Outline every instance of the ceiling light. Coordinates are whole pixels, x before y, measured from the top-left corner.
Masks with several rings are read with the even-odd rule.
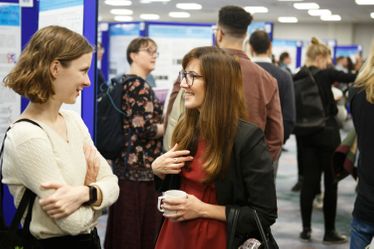
[[[191,16],[190,13],[186,12],[169,12],[169,16],[175,18],[189,18]]]
[[[169,0],[140,0],[140,3],[144,4],[148,4],[154,2],[164,2],[165,3],[171,1]]]
[[[356,4],[361,5],[374,5],[374,0],[355,0]]]
[[[279,17],[278,20],[279,22],[284,23],[297,23],[298,21],[299,20],[295,17],[289,16],[285,16],[283,17]]]
[[[252,14],[257,13],[268,13],[268,8],[263,6],[247,6],[243,8],[246,9],[244,10]]]
[[[373,12],[370,14],[371,18],[373,18],[374,20],[374,12]]]
[[[133,3],[131,1],[123,0],[105,0],[105,4],[113,6],[129,6]]]
[[[295,3],[293,4],[294,8],[302,10],[317,9],[319,9],[319,5],[317,3],[311,2],[305,2],[301,3]]]
[[[157,20],[161,17],[159,15],[155,14],[141,14],[140,17],[141,19],[146,20]]]
[[[201,4],[193,3],[178,3],[177,5],[176,3],[176,8],[182,9],[185,10],[198,10],[202,9],[202,5]]]
[[[329,15],[325,16],[321,16],[320,19],[323,21],[341,21],[341,19],[342,19],[340,15]]]
[[[133,13],[133,11],[129,9],[111,9],[110,12],[111,14],[116,15],[132,15]]]
[[[308,14],[311,16],[320,16],[324,15],[325,16],[330,15],[332,14],[330,10],[326,9],[310,9],[309,11],[308,9]]]
[[[115,16],[114,19],[116,21],[124,22],[128,22],[133,20],[133,17],[129,16]]]
[[[280,2],[299,2],[304,0],[277,0]]]

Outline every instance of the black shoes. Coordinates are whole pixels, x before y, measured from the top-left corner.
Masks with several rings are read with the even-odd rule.
[[[302,180],[298,180],[296,183],[291,189],[292,192],[299,192],[301,189],[302,184]]]
[[[305,241],[311,241],[311,229],[302,229],[304,230],[300,233],[299,237],[301,237],[299,238]]]
[[[346,236],[342,235],[339,235],[336,231],[332,230],[334,231],[329,231],[325,233],[324,237],[323,242],[327,244],[339,244],[346,243],[348,241]]]

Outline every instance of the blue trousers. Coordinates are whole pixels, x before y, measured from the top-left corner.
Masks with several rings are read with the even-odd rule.
[[[361,220],[354,217],[351,226],[352,232],[351,230],[350,249],[363,249],[368,245],[369,245],[374,235],[374,224],[365,222]]]

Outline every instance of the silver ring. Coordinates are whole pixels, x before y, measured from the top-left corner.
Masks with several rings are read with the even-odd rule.
[[[177,163],[178,162],[177,158],[174,158],[174,162]]]

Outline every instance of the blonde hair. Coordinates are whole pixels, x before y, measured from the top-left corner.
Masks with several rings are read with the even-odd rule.
[[[244,103],[244,96],[241,70],[239,62],[233,57],[222,50],[214,47],[200,47],[192,50],[184,56],[182,63],[184,70],[193,59],[199,60],[200,64],[200,70],[205,82],[205,98],[200,110],[194,109],[187,109],[178,122],[172,136],[172,144],[178,143],[178,149],[189,149],[193,155],[196,150],[198,141],[201,138],[207,142],[203,158],[203,166],[207,176],[205,181],[210,182],[227,169],[230,163],[233,146],[240,118],[246,119],[247,112]]]
[[[374,40],[371,47],[371,50],[367,59],[363,66],[361,68],[357,77],[355,81],[355,87],[361,87],[365,89],[366,93],[366,97],[368,101],[369,102],[373,104],[374,104]]]
[[[48,26],[37,31],[32,37],[23,51],[16,65],[4,79],[4,85],[12,89],[19,94],[30,99],[31,102],[39,103],[43,103],[47,102],[50,96],[55,94],[52,84],[54,79],[50,71],[50,65],[54,60],[58,60],[64,68],[69,67],[71,62],[83,55],[94,51],[94,49],[82,35],[63,27],[57,26]]]
[[[318,56],[326,57],[331,56],[331,52],[329,48],[325,45],[320,42],[316,37],[312,37],[310,44],[307,49],[306,55],[306,59],[305,64],[308,66],[314,63],[316,60]]]

